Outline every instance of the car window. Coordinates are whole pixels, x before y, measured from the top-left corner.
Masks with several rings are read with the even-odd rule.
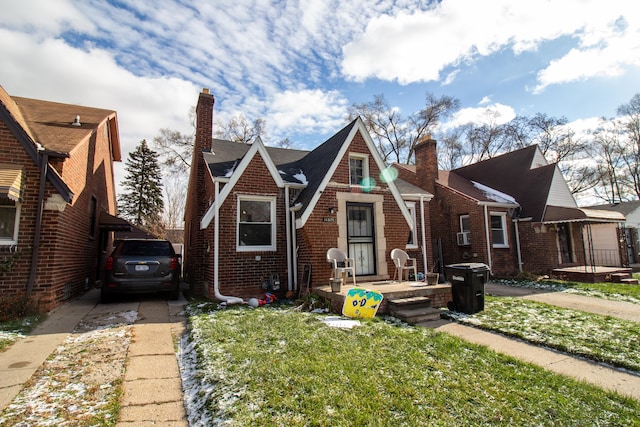
[[[171,244],[169,242],[157,241],[124,241],[121,246],[119,251],[121,256],[173,256],[173,252]]]

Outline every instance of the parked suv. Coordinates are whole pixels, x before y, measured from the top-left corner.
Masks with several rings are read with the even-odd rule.
[[[176,254],[171,243],[167,240],[151,239],[126,239],[118,242],[112,254],[107,258],[105,266],[105,281],[101,288],[101,299],[106,303],[114,294],[167,292],[171,299],[178,299],[180,288],[180,255]]]

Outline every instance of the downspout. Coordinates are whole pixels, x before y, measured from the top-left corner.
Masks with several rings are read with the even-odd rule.
[[[297,233],[295,217],[296,213],[302,208],[302,204],[299,203],[289,208],[291,215],[291,220],[292,250],[292,260],[293,270],[294,288],[297,292],[298,287],[297,250]]]
[[[287,210],[289,207],[289,187],[285,185],[285,217],[286,235],[287,257],[288,288],[288,291],[292,291],[293,277],[292,253],[291,230],[291,220]]]
[[[214,181],[215,193],[214,203],[215,207],[214,212],[214,294],[215,298],[229,304],[240,304],[245,303],[243,299],[238,297],[222,295],[219,291],[219,234],[219,181]]]
[[[521,252],[519,236],[519,227],[518,225],[520,221],[519,219],[513,219],[513,221],[515,225],[515,232],[516,244],[517,256],[519,272],[522,273],[523,271],[523,267],[522,269],[523,264],[521,256]]]
[[[34,233],[34,239],[29,277],[27,287],[27,293],[31,294],[34,286],[39,255],[39,250],[41,235],[41,228],[43,215],[44,201],[46,178],[48,166],[48,155],[47,151],[40,147],[39,151],[41,155],[40,160],[40,172],[39,193],[37,206],[35,230]]]
[[[425,217],[424,212],[425,208],[424,203],[424,196],[420,196],[421,212],[421,231],[422,243],[423,263],[425,271],[424,270],[425,276],[425,281],[428,270],[427,263],[427,247],[426,242],[425,221]]]
[[[489,227],[490,227],[488,211],[488,206],[484,204],[485,226],[485,230],[487,246],[487,253],[489,268],[490,273],[493,275],[492,270],[491,247]]]

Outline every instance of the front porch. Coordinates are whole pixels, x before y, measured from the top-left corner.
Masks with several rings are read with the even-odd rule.
[[[429,302],[429,307],[437,309],[446,307],[448,302],[452,300],[451,285],[447,283],[442,284],[430,285],[425,282],[409,281],[398,281],[384,280],[386,281],[368,282],[361,282],[356,284],[356,287],[377,291],[383,294],[383,299],[377,313],[380,314],[389,314],[389,301],[413,299],[419,298]],[[330,285],[317,286],[313,289],[315,293],[331,302],[332,313],[342,313],[342,309],[346,293],[354,287],[350,281],[347,285],[342,285],[339,292],[332,292]]]
[[[584,266],[577,266],[553,269],[552,275],[563,280],[588,283],[605,282],[628,283],[633,283],[638,284],[637,280],[632,278],[632,268],[620,267],[590,266],[582,265]]]

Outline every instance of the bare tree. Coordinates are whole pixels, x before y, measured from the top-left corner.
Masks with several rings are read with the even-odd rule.
[[[164,199],[165,200],[163,216],[163,222],[166,229],[178,229],[183,227],[185,202],[186,204],[185,190],[187,186],[186,179],[180,179],[177,177],[172,177],[169,179],[165,179],[165,183],[164,188],[165,192]]]
[[[621,139],[621,132],[620,123],[614,119],[606,119],[602,118],[600,127],[593,132],[593,143],[591,146],[590,152],[596,164],[596,169],[598,173],[599,184],[594,189],[597,197],[609,203],[614,203],[626,200],[628,192],[627,189],[628,177],[627,170],[625,166],[625,143]]]
[[[633,187],[633,192],[636,198],[640,199],[640,93],[634,95],[629,103],[621,105],[617,110],[619,117],[620,124],[626,140],[624,160],[626,166],[629,172]]]
[[[193,151],[193,135],[182,134],[178,131],[165,128],[161,128],[157,136],[153,138],[154,147],[156,148],[162,165],[166,167],[170,173],[186,173],[189,169]]]
[[[264,136],[266,125],[266,120],[262,118],[257,118],[251,124],[243,114],[238,114],[240,115],[233,116],[228,122],[216,121],[216,126],[214,130],[214,136],[231,141],[246,144],[251,143],[258,136]]]
[[[376,95],[372,101],[360,104],[353,104],[348,108],[347,121],[351,121],[358,116],[362,118],[384,161],[388,163],[395,162],[409,164],[414,163],[414,152],[415,146],[420,139],[432,132],[441,121],[459,108],[459,100],[446,96],[438,98],[427,92],[425,108],[404,118],[396,107],[391,107],[382,94]]]

